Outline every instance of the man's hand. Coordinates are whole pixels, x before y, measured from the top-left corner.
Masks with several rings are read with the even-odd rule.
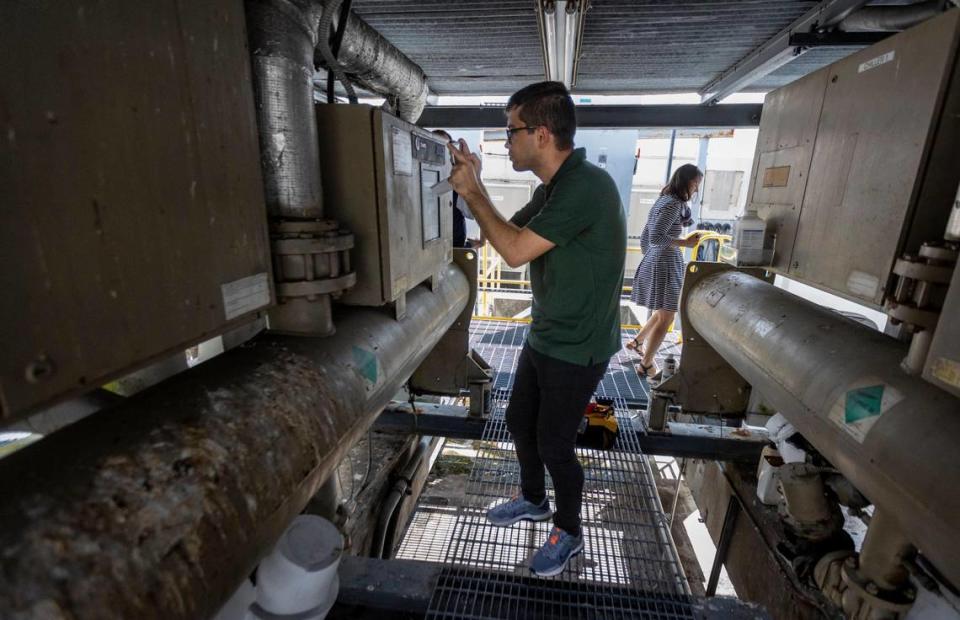
[[[476,154],[472,153],[464,140],[460,139],[456,147],[452,142],[447,145],[453,159],[453,166],[449,180],[454,190],[468,201],[473,197],[483,193],[482,184],[480,180],[482,165],[480,157]]]

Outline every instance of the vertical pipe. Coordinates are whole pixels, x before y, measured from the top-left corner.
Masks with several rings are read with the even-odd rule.
[[[914,548],[906,538],[898,525],[887,516],[885,510],[876,510],[871,519],[861,550],[859,561],[859,568],[861,575],[886,590],[897,590],[908,582],[910,576],[904,561],[912,555]]]
[[[261,160],[268,213],[273,218],[321,218],[323,213],[318,141],[313,99],[313,66],[315,27],[309,14],[290,2],[283,0],[248,0],[246,4],[247,20],[251,48],[256,112],[260,138]]]
[[[672,170],[676,137],[676,129],[672,129],[671,134],[668,152],[666,169],[665,180],[665,185],[669,183]]]
[[[697,167],[705,173],[707,166],[707,159],[710,137],[702,137],[699,139],[698,150]],[[695,222],[699,222],[701,218],[702,206],[702,185],[701,190],[692,198],[692,216]],[[695,258],[695,253],[692,254]]]

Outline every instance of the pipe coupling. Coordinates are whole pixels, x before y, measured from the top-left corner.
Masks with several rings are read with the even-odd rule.
[[[897,277],[893,293],[886,301],[886,311],[895,325],[905,323],[911,332],[934,328],[937,323],[944,299],[958,256],[958,247],[957,243],[924,243],[917,255],[905,254],[895,262],[893,272]]]
[[[815,582],[826,597],[844,612],[846,618],[865,619],[881,618],[895,620],[906,616],[913,604],[916,597],[916,590],[910,585],[894,591],[882,589],[864,577],[860,572],[858,558],[851,551],[838,551],[824,555],[817,564],[814,573]]]
[[[272,330],[303,335],[325,336],[334,333],[330,308],[330,298],[337,298],[356,283],[356,273],[351,270],[350,250],[354,247],[354,235],[340,228],[335,220],[280,221],[271,222],[271,249],[273,257],[276,292],[278,304],[270,313],[270,326]]]
[[[821,541],[829,539],[841,529],[843,524],[843,516],[836,502],[827,495],[820,468],[804,463],[786,463],[780,469],[780,480],[784,501],[780,506],[781,516],[794,533],[802,538],[813,541]]]

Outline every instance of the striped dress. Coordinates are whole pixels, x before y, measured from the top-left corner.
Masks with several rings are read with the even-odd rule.
[[[641,234],[640,243],[644,256],[636,271],[632,285],[631,301],[647,308],[651,311],[662,309],[670,311],[678,310],[684,270],[683,256],[680,248],[671,243],[682,234],[684,221],[690,218],[689,209],[684,202],[671,195],[664,195],[659,197],[652,207],[646,224]]]

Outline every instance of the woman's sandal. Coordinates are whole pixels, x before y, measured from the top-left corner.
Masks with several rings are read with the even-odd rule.
[[[641,361],[638,365],[640,369],[638,372],[638,376],[644,377],[650,379],[656,376],[659,372],[656,367],[655,361],[648,365],[644,365]]]
[[[643,356],[642,341],[638,341],[635,337],[626,343],[625,348],[635,352],[642,358]]]

